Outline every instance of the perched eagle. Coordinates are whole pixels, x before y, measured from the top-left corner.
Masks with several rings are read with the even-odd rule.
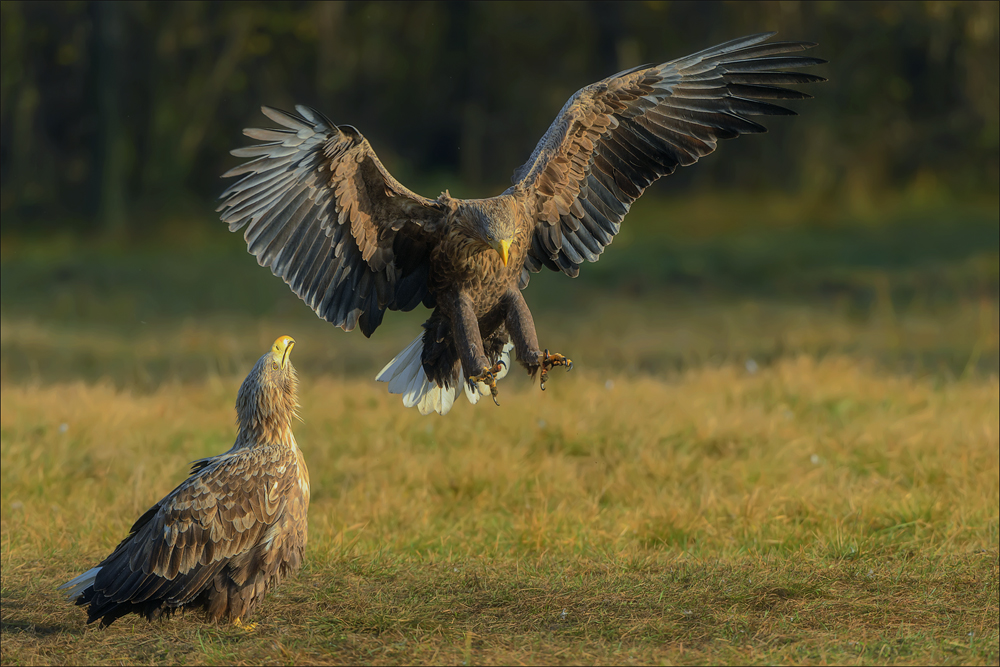
[[[301,565],[307,537],[307,511],[310,497],[308,471],[290,427],[297,408],[297,378],[289,356],[295,341],[284,335],[258,361],[239,389],[236,406],[239,429],[234,446],[226,453],[193,462],[191,476],[139,518],[116,549],[98,565],[61,586],[78,605],[88,605],[88,624],[100,620],[102,628],[130,612],[151,619],[170,615],[180,608],[203,608],[212,622],[224,618],[238,625],[252,613],[270,588]]]
[[[775,33],[747,36],[662,65],[634,67],[580,90],[568,100],[527,161],[514,174],[511,187],[497,197],[479,200],[453,199],[447,191],[431,200],[406,189],[386,171],[366,139],[353,126],[337,125],[312,109],[297,105],[298,116],[266,107],[261,111],[285,129],[246,129],[243,134],[266,143],[233,150],[233,156],[252,159],[223,175],[244,177],[224,191],[219,211],[232,232],[244,228],[248,251],[283,280],[322,318],[349,331],[359,324],[367,337],[380,325],[385,309],[407,311],[422,303],[433,310],[421,334],[376,377],[422,413],[448,413],[461,387],[474,404],[488,391],[496,402],[496,381],[507,373],[511,348],[532,377],[539,372],[542,390],[550,368],[572,362],[539,346],[532,317],[521,293],[531,273],[546,268],[575,277],[584,261],[595,262],[613,239],[631,205],[651,182],[714,151],[718,140],[767,131],[749,116],[795,113],[765,100],[810,97],[780,86],[823,81],[820,76],[782,71],[826,62],[796,54],[816,45],[803,42],[764,42]]]

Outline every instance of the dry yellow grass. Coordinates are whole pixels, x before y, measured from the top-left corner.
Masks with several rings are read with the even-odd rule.
[[[205,383],[169,384],[140,395],[105,384],[2,385],[3,663],[11,664],[95,662],[620,662],[995,662],[998,657],[998,404],[1000,393],[996,376],[947,381],[890,375],[849,357],[802,357],[781,360],[752,374],[740,365],[707,366],[664,378],[599,376],[584,368],[556,376],[546,393],[518,384],[501,395],[502,407],[458,405],[448,418],[422,418],[370,380],[342,381],[301,368],[303,422],[295,428],[313,477],[307,568],[270,597],[259,632],[249,636],[203,624],[196,614],[155,626],[125,618],[107,631],[83,630],[84,614],[57,597],[54,587],[106,556],[139,514],[185,477],[188,461],[227,449],[233,437],[233,401],[240,378],[211,376]]]
[[[681,219],[691,233],[775,209],[733,200],[734,210],[637,208],[610,252],[575,281],[539,273],[526,291],[543,344],[575,359],[572,373],[556,373],[543,394],[516,373],[501,383],[501,406],[458,404],[448,417],[420,417],[370,378],[417,333],[425,313],[391,314],[372,339],[331,329],[241,251],[182,248],[109,249],[4,243],[0,341],[0,573],[3,664],[478,663],[997,664],[1000,524],[998,452],[998,270],[996,205],[963,219],[954,207],[889,224],[694,239],[663,237],[664,220]],[[226,450],[233,440],[235,390],[255,359],[282,333],[295,336],[304,422],[295,426],[312,474],[311,534],[304,569],[267,598],[252,636],[190,614],[158,625],[127,617],[105,631],[84,627],[84,611],[66,603],[53,588],[103,558],[144,510],[184,478],[191,460]]]

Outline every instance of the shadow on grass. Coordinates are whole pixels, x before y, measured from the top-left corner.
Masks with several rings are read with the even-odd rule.
[[[4,635],[13,634],[23,634],[35,637],[44,637],[52,635],[68,633],[75,634],[83,634],[68,626],[58,625],[41,625],[26,621],[4,621],[0,622],[0,630]]]

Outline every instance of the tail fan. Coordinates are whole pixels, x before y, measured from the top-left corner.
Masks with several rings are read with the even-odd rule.
[[[68,589],[67,597],[71,602],[79,599],[86,589],[92,587],[102,567],[98,566],[93,568],[58,587],[57,590]]]
[[[451,387],[441,387],[428,379],[422,365],[423,332],[376,375],[376,381],[387,382],[390,393],[403,395],[403,404],[407,407],[417,407],[421,415],[426,415],[435,412],[444,416],[450,411],[459,392],[458,381]],[[472,383],[466,380],[462,383],[467,398],[472,404],[476,404],[482,396],[490,394],[489,387],[482,383]],[[508,374],[510,364],[510,352],[514,346],[509,341],[504,347],[500,355],[501,369],[495,378],[499,380]]]

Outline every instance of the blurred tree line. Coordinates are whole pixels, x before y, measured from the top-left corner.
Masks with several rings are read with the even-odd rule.
[[[671,59],[754,31],[779,30],[779,39],[819,41],[813,53],[831,62],[811,70],[830,79],[806,89],[817,99],[792,105],[803,115],[797,120],[770,119],[771,137],[724,143],[721,153],[667,179],[671,189],[779,189],[829,201],[910,189],[940,191],[954,197],[996,196],[1000,177],[1000,107],[997,3],[698,2],[578,3],[305,3],[3,2],[0,125],[0,209],[3,232],[41,233],[61,227],[118,238],[134,238],[170,215],[209,216],[224,185],[218,176],[237,162],[227,151],[246,142],[240,128],[272,124],[257,111],[261,103],[288,109],[296,102],[314,106],[337,122],[357,125],[400,181],[431,197],[446,186],[457,196],[486,196],[502,190],[566,100],[578,88],[632,65]]]

